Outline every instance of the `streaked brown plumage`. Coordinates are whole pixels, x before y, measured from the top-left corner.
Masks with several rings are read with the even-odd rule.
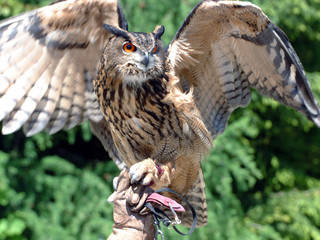
[[[164,55],[160,52],[159,62],[155,61],[154,66],[149,73],[140,77],[139,82],[133,83],[125,78],[130,78],[131,74],[136,75],[140,70],[134,67],[134,63],[128,61],[126,56],[121,62],[122,44],[127,39],[117,38],[111,38],[105,50],[100,64],[98,68],[98,76],[94,83],[94,87],[103,113],[109,125],[114,143],[125,164],[129,167],[133,166],[130,171],[132,180],[137,182],[143,178],[142,183],[147,185],[153,182],[155,190],[166,185],[181,193],[187,193],[198,177],[202,177],[200,170],[200,162],[203,156],[209,148],[211,143],[211,136],[202,122],[201,117],[193,101],[191,94],[187,95],[181,92],[176,85],[177,80],[170,72],[170,66],[163,61]],[[139,39],[144,38],[142,43],[151,42],[142,47],[153,49],[155,44],[162,45],[151,35],[126,33],[134,44],[139,48]],[[198,193],[197,202],[201,202],[204,195],[203,184]],[[159,176],[155,163],[165,172]],[[198,211],[206,213],[204,203]],[[140,165],[134,165],[139,161]],[[205,220],[207,217],[202,214]]]
[[[127,23],[116,0],[65,0],[35,11],[0,22],[0,78],[0,118],[3,122],[3,133],[8,134],[23,126],[28,137],[44,129],[53,134],[63,128],[70,128],[89,118],[93,131],[120,168],[129,166],[132,180],[144,184],[154,183],[153,188],[168,186],[185,195],[195,207],[199,215],[198,225],[204,225],[207,220],[203,177],[200,163],[211,144],[211,139],[222,133],[233,110],[250,102],[250,87],[255,89],[301,112],[320,126],[320,111],[311,91],[301,64],[285,34],[268,19],[258,7],[249,3],[207,0],[200,2],[192,11],[179,30],[167,49],[162,46],[160,39],[164,29],[157,27],[152,34],[127,32]],[[129,42],[135,46],[134,51],[124,51],[124,44]],[[186,214],[183,218],[185,224],[190,224],[190,216]],[[156,164],[164,171],[159,176]]]

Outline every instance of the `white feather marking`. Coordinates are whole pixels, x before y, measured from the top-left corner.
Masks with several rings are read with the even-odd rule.
[[[66,76],[64,78],[61,91],[60,97],[55,110],[50,120],[48,127],[47,127],[49,134],[53,134],[57,132],[63,128],[68,119],[69,112],[72,102],[72,98],[74,90],[74,86],[75,82],[73,77],[76,73],[76,69],[69,63],[68,71]]]
[[[290,72],[289,79],[288,79],[290,83],[295,85],[296,83],[296,67],[292,64],[290,67]]]
[[[10,38],[10,35],[17,30],[18,23],[13,23],[9,25],[7,29],[3,31],[0,39],[0,44],[7,43],[9,38]]]
[[[24,131],[27,136],[31,136],[43,130],[47,125],[53,112],[54,112],[56,106],[59,98],[62,86],[62,81],[67,71],[68,58],[64,55],[59,62],[55,60],[55,65],[57,65],[54,71],[50,71],[48,72],[52,78],[50,76],[50,83],[49,88],[46,94],[37,107],[35,111],[31,116],[29,120],[25,126]],[[53,70],[54,68],[56,66],[53,66]]]
[[[270,48],[270,53],[269,54],[272,60],[273,62],[274,60],[277,56],[277,52],[276,49],[272,48]]]
[[[14,132],[20,128],[28,119],[37,106],[39,101],[43,96],[47,90],[48,88],[49,80],[47,74],[44,74],[47,72],[44,72],[41,76],[39,80],[35,83],[34,87],[29,91],[23,102],[15,112],[11,112],[10,114],[4,121],[3,129],[2,130],[3,134],[9,134]],[[49,61],[47,61],[47,66],[43,66],[46,68],[49,64]]]
[[[143,127],[139,119],[135,117],[130,118],[131,121],[133,121],[136,127],[136,129],[142,129]]]
[[[189,127],[188,123],[184,122],[183,125],[183,132],[185,135],[190,137],[191,135],[190,127]]]
[[[0,106],[3,106],[0,113],[0,121],[8,114],[12,111],[19,101],[26,93],[30,88],[34,82],[38,79],[39,75],[39,73],[42,74],[44,65],[43,63],[45,63],[44,55],[41,55],[42,53],[42,49],[38,49],[40,50],[35,52],[39,53],[36,55],[40,55],[42,56],[37,60],[39,61],[35,61],[34,65],[25,72],[23,74],[16,82],[15,84],[10,87],[6,93],[0,100]]]
[[[9,48],[6,44],[6,50],[2,52],[1,53],[0,57],[1,61],[0,68],[0,73],[4,73],[7,77],[13,81],[19,76],[33,63],[35,55],[36,56],[37,56],[39,49],[37,43],[36,45],[34,41],[28,41],[20,43],[16,46],[13,46]],[[25,39],[28,40],[30,39]]]
[[[310,106],[310,101],[308,100],[308,96],[305,97],[303,93],[299,88],[299,95],[302,100],[303,100],[303,104],[305,104],[305,105],[309,111],[312,115],[318,115],[319,113],[317,108],[314,108],[311,104]],[[296,85],[296,67],[292,64],[290,68],[289,82],[292,84]]]
[[[6,76],[0,75],[0,83],[1,81],[0,88],[0,98],[8,88],[10,84],[11,81]]]
[[[319,127],[320,127],[320,116],[319,116],[315,118],[313,118],[314,123]]]
[[[189,66],[182,66],[182,63],[187,63],[191,65],[191,66],[196,65],[198,62],[199,64],[198,60],[192,57],[191,54],[201,54],[201,51],[198,51],[191,47],[189,43],[188,42],[181,39],[179,39],[169,46],[169,57],[171,65],[175,68],[180,68],[187,67]]]
[[[101,113],[99,104],[98,104],[96,95],[93,89],[92,78],[93,80],[93,73],[87,72],[86,79],[87,79],[85,85],[86,83],[85,98],[85,105],[86,109],[84,115],[84,119],[89,119],[95,122],[99,122],[103,117]]]
[[[275,39],[274,38],[270,45],[273,49],[274,48],[277,46],[277,40]]]
[[[143,74],[139,73],[141,74],[131,75],[123,75],[122,82],[123,80],[123,84],[133,87],[138,87],[142,85],[142,83],[146,82],[148,79],[146,75],[147,74]]]
[[[75,87],[75,91],[73,95],[72,106],[71,105],[70,115],[68,121],[67,121],[65,129],[69,129],[72,128],[82,121],[83,117],[83,109],[85,105],[84,100],[85,85],[84,82],[83,78],[83,74],[78,70],[75,75],[74,77]]]
[[[283,74],[284,71],[286,71],[286,62],[284,60],[285,55],[283,49],[280,49],[281,61],[281,63],[278,69],[278,72],[281,74]]]

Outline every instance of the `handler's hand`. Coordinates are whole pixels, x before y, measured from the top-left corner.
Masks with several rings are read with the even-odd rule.
[[[130,179],[128,171],[125,168],[120,174],[116,186],[116,191],[109,197],[109,201],[113,202],[114,206],[113,219],[114,217],[114,224],[112,233],[107,240],[122,240],[126,239],[139,240],[153,240],[155,235],[155,229],[153,225],[153,218],[151,214],[148,214],[143,207],[145,201],[147,197],[151,190],[150,188],[138,185],[136,186],[130,186]],[[146,215],[140,215],[144,213]]]

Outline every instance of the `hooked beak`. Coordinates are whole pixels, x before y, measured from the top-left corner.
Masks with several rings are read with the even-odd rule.
[[[149,53],[146,53],[144,59],[142,60],[142,64],[143,64],[147,67],[149,63]]]

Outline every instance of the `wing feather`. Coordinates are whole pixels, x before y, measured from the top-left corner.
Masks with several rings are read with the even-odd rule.
[[[40,61],[44,59],[38,56],[41,56],[42,48],[37,48],[23,61],[23,65],[29,61],[33,61],[36,63],[24,72],[22,74],[16,81],[16,82],[9,87],[5,94],[1,97],[0,101],[0,105],[3,106],[1,112],[0,116],[0,120],[1,120],[10,113],[26,93],[32,86],[38,78],[42,73],[44,68],[47,61],[43,62]],[[32,75],[36,75],[34,79]],[[39,68],[37,67],[41,64]]]
[[[298,57],[284,33],[268,19],[266,15],[256,6],[247,2],[204,0],[195,7],[178,31],[175,38],[168,47],[168,58],[176,74],[179,78],[183,89],[194,88],[195,101],[208,128],[214,137],[224,131],[230,115],[236,108],[248,106],[250,99],[250,89],[255,88],[261,93],[270,97],[303,113],[320,127],[320,112],[317,102],[314,98],[302,66]]]
[[[126,21],[120,6],[116,0],[65,0],[46,7],[41,8],[0,22],[0,58],[1,62],[0,69],[0,102],[1,106],[0,113],[0,120],[4,120],[2,132],[8,134],[17,130],[24,125],[24,131],[29,136],[45,129],[51,133],[56,132],[63,128],[70,128],[88,119],[99,122],[102,118],[91,81],[96,75],[96,68],[106,41],[111,35],[102,27],[104,23],[116,26],[127,27]],[[87,72],[91,74],[89,82],[87,76]]]
[[[69,116],[68,120],[66,124],[65,129],[69,129],[72,128],[78,124],[82,122],[84,114],[84,109],[82,109],[86,106],[85,103],[85,95],[84,97],[85,89],[85,85],[84,81],[79,82],[81,83],[75,85],[74,88],[73,99],[71,107],[70,106]],[[73,76],[76,80],[82,78],[82,74],[80,72],[76,72],[77,73]]]
[[[85,73],[84,71],[85,79],[85,83],[86,87],[85,96],[86,101],[85,101],[87,108],[86,106],[85,116],[88,117],[90,116],[91,120],[92,118],[94,122],[99,122],[101,113],[100,114],[100,109],[96,96],[94,92],[93,85],[91,84],[93,79],[94,73],[86,71]]]
[[[74,92],[74,88],[75,84],[74,77],[77,73],[76,69],[69,67],[67,68],[63,67],[66,69],[67,73],[65,74],[60,95],[55,110],[52,115],[46,129],[48,130],[49,134],[53,134],[57,132],[63,128],[68,119],[69,113],[70,108],[72,104]]]
[[[13,51],[10,55],[10,51],[4,52],[5,55],[0,54],[0,59],[3,60],[0,69],[0,73],[3,73],[5,70],[5,74],[1,74],[1,77],[8,79],[9,83],[7,87],[3,89],[2,94],[3,96],[8,87],[9,87],[16,82],[19,78],[24,72],[27,69],[31,66],[31,61],[37,60],[38,55],[40,54],[36,51],[40,51],[41,49],[39,46],[27,41],[25,45],[18,46],[17,48],[14,47],[15,51]]]
[[[53,67],[57,67],[51,71],[53,72],[48,72],[50,79],[50,83],[47,90],[46,95],[42,98],[37,107],[28,120],[24,127],[24,131],[27,136],[31,136],[41,131],[46,127],[50,120],[55,110],[57,103],[59,100],[63,83],[63,80],[67,73],[67,68],[65,67],[68,63],[66,57],[62,57],[59,62],[55,62]]]
[[[11,133],[19,129],[29,118],[32,113],[35,109],[37,107],[38,103],[45,94],[48,89],[49,83],[49,79],[46,73],[47,73],[46,69],[41,75],[38,81],[36,81],[34,85],[28,93],[21,99],[19,104],[15,108],[3,121],[3,133]]]

